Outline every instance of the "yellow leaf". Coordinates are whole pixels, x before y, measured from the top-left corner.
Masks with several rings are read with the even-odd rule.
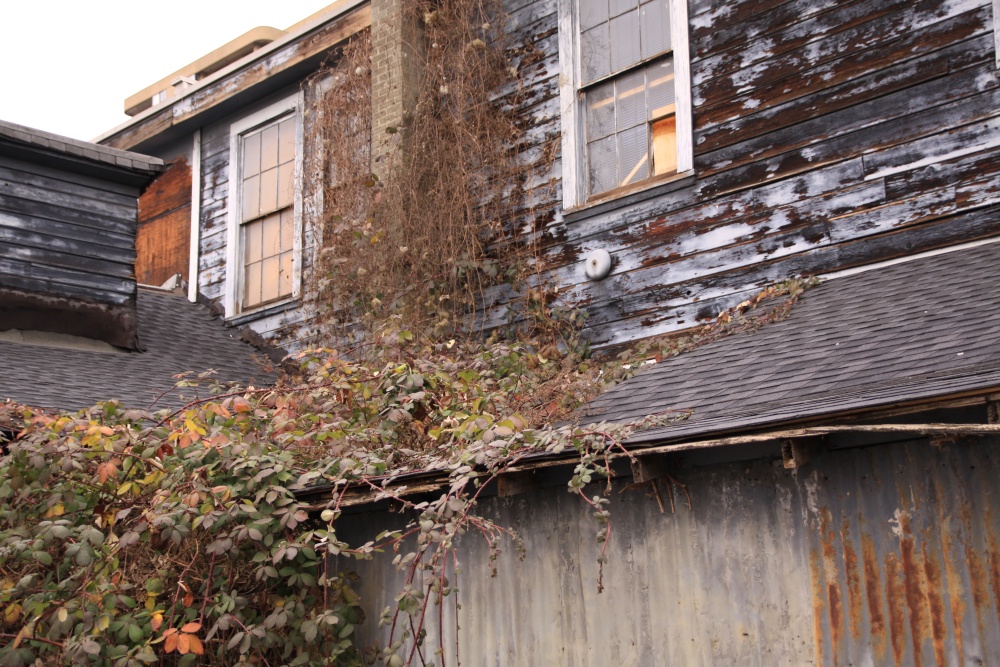
[[[4,608],[4,621],[8,624],[16,623],[19,618],[22,616],[23,609],[19,603],[13,603]]]
[[[97,620],[95,627],[97,631],[102,632],[108,628],[110,624],[111,619],[110,615],[106,614],[102,614]]]
[[[159,612],[156,612],[152,614],[150,623],[152,630],[156,631],[162,626],[163,620],[163,614]]]
[[[147,610],[152,611],[156,608],[156,596],[152,594],[148,594],[144,605]]]
[[[68,612],[66,608],[60,608],[57,613],[57,617],[60,622],[65,622],[68,618]]]
[[[102,435],[109,436],[114,435],[115,432],[113,428],[106,426],[102,426],[99,430]]]
[[[63,503],[58,503],[50,508],[45,514],[46,518],[61,516],[65,513],[65,509]]]
[[[120,496],[126,494],[132,488],[133,484],[132,482],[124,482],[118,489],[116,494]]]

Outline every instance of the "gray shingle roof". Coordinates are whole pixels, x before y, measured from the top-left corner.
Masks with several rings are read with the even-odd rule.
[[[235,336],[236,330],[227,328],[202,305],[189,303],[182,295],[140,289],[137,298],[140,343],[147,349],[143,352],[74,350],[0,341],[0,400],[7,398],[35,407],[73,409],[88,407],[100,401],[116,398],[128,407],[147,408],[155,397],[167,392],[154,408],[181,406],[183,402],[174,386],[173,374],[189,371],[219,370],[216,378],[225,381],[254,382],[259,385],[274,382],[274,374],[263,370],[253,357],[264,355]],[[191,396],[193,389],[180,389],[181,394]]]
[[[0,136],[10,140],[78,157],[145,174],[155,174],[164,170],[164,162],[158,158],[75,139],[5,121],[0,120]]]
[[[693,416],[672,426],[635,433],[629,443],[641,444],[757,428],[862,409],[1000,387],[1000,243],[992,243],[835,278],[806,292],[786,320],[764,327],[753,334],[732,336],[654,365],[602,395],[584,409],[583,422],[631,420],[669,409],[694,409]]]

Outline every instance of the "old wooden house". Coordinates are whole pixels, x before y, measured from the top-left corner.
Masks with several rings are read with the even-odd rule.
[[[1000,663],[1000,507],[995,486],[1000,378],[1000,110],[996,2],[978,0],[506,0],[507,23],[521,77],[516,109],[530,127],[526,157],[555,143],[557,156],[534,190],[529,234],[540,244],[544,265],[565,298],[588,309],[587,333],[596,348],[615,346],[707,321],[767,285],[796,275],[824,278],[787,320],[655,366],[599,400],[582,420],[631,419],[671,408],[695,410],[686,423],[633,436],[635,462],[621,459],[617,513],[607,593],[595,594],[593,539],[582,526],[588,513],[561,490],[569,473],[559,459],[528,462],[484,501],[499,521],[516,527],[529,544],[526,563],[500,560],[501,580],[467,576],[460,590],[462,658],[475,664],[796,665],[983,665]],[[309,218],[322,201],[296,187],[282,191],[281,167],[301,175],[303,108],[313,90],[299,84],[321,56],[358,29],[400,35],[398,0],[335,3],[323,15],[200,80],[195,79],[104,137],[104,143],[173,159],[178,181],[176,231],[190,219],[190,239],[171,231],[179,249],[171,269],[191,278],[192,290],[223,303],[227,318],[287,339],[304,317],[298,298],[315,239]],[[377,49],[373,52],[373,134],[400,110],[405,60]],[[406,519],[362,494],[342,530],[356,537]],[[360,565],[372,619],[400,586],[394,569]],[[274,244],[267,258],[251,250],[253,229],[263,224],[290,225],[290,245]],[[691,498],[669,514],[642,493],[658,480],[664,488],[683,481]],[[497,289],[480,314],[489,327],[503,321],[513,295]],[[472,540],[464,547],[465,571],[486,567],[486,554]],[[149,233],[170,216],[151,203]],[[432,495],[441,481],[429,475],[419,488]],[[263,165],[265,132],[276,153]],[[272,171],[266,207],[263,170]]]

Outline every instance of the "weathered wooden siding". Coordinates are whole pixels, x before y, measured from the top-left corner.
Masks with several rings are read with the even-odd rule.
[[[75,296],[83,289],[91,300],[114,304],[126,303],[134,296],[135,284],[133,271],[137,189],[6,158],[0,156],[0,233],[4,242],[0,247],[0,273],[4,286]]]
[[[136,284],[133,268],[138,187],[126,186],[0,155],[0,289],[5,295],[0,306],[4,317],[3,328],[29,328],[77,334],[104,339],[122,346],[131,347],[135,332],[135,298]]]
[[[842,0],[830,4],[807,0],[691,0],[689,4],[695,137],[695,179],[685,187],[637,201],[625,197],[615,204],[565,213],[560,210],[559,159],[537,183],[531,209],[524,211],[524,236],[540,242],[543,263],[566,300],[587,307],[589,336],[600,347],[690,326],[711,317],[767,283],[795,275],[821,274],[1000,233],[1000,78],[995,64],[990,0]],[[522,60],[525,88],[509,94],[529,130],[523,145],[527,159],[540,159],[546,149],[559,149],[557,9],[555,0],[509,0],[510,28]],[[598,284],[585,280],[582,261],[590,249],[606,248],[616,258],[612,276]],[[500,288],[482,316],[487,327],[503,323],[510,293]]]
[[[789,665],[991,665],[1000,661],[1000,522],[996,480],[1000,470],[995,438],[935,445],[919,440],[826,452],[795,473],[784,469],[780,459],[680,468],[675,474],[691,493],[691,509],[678,490],[676,513],[662,513],[647,490],[627,491],[618,483],[611,495],[612,530],[603,594],[596,593],[598,544],[590,508],[560,485],[512,497],[486,499],[479,508],[501,525],[514,528],[525,541],[526,557],[522,562],[509,544],[496,562],[498,577],[491,579],[487,549],[473,530],[460,539],[458,648],[464,665],[589,665]],[[368,621],[358,629],[367,643],[388,631],[377,627],[378,616],[402,589],[401,577],[387,553],[365,562],[341,560],[337,566],[357,570]],[[372,513],[342,517],[337,534],[357,544],[400,522],[398,514]],[[454,651],[454,608],[443,613],[447,652]],[[425,656],[437,647],[438,613],[428,625]]]
[[[135,273],[139,283],[147,285],[161,285],[176,273],[187,279],[189,270],[191,215],[191,167],[183,156],[174,161],[171,166],[152,183],[139,199]]]

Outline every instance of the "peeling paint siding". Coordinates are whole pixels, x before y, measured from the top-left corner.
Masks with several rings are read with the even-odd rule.
[[[690,512],[678,490],[676,514],[661,514],[655,501],[643,491],[612,492],[612,533],[603,594],[596,594],[596,526],[587,507],[561,485],[505,499],[491,498],[481,503],[482,511],[501,525],[515,528],[525,541],[528,556],[520,563],[509,544],[497,561],[498,577],[490,578],[486,549],[471,531],[461,542],[459,651],[464,665],[789,665],[990,665],[1000,661],[1000,493],[995,486],[1000,470],[996,437],[937,446],[921,440],[823,453],[797,472],[784,471],[780,459],[683,469],[676,474],[693,496]],[[370,620],[359,629],[365,642],[375,641],[377,617],[402,586],[389,558],[376,557],[373,561],[337,563],[361,574],[359,590]],[[362,542],[401,521],[396,514],[370,513],[342,517],[337,531],[351,542]],[[454,651],[454,608],[448,604],[444,614],[447,651]],[[429,626],[428,646],[436,647],[437,618]]]
[[[695,180],[688,186],[622,206],[565,214],[561,209],[561,160],[578,158],[559,155],[546,176],[531,183],[539,191],[533,206],[510,214],[523,240],[541,247],[541,267],[565,300],[589,310],[587,333],[598,348],[696,325],[770,282],[794,276],[827,273],[1000,234],[1000,147],[996,146],[1000,83],[995,64],[992,15],[988,0],[689,0],[694,110]],[[520,99],[514,107],[528,129],[520,144],[525,161],[535,162],[560,135],[558,99],[559,62],[556,3],[552,0],[507,0],[514,58],[526,58]],[[477,320],[486,327],[503,326],[513,292],[503,287],[489,292]],[[587,252],[604,248],[616,259],[612,277],[598,284],[587,280],[581,267]],[[928,176],[935,167],[949,174],[946,180]]]

